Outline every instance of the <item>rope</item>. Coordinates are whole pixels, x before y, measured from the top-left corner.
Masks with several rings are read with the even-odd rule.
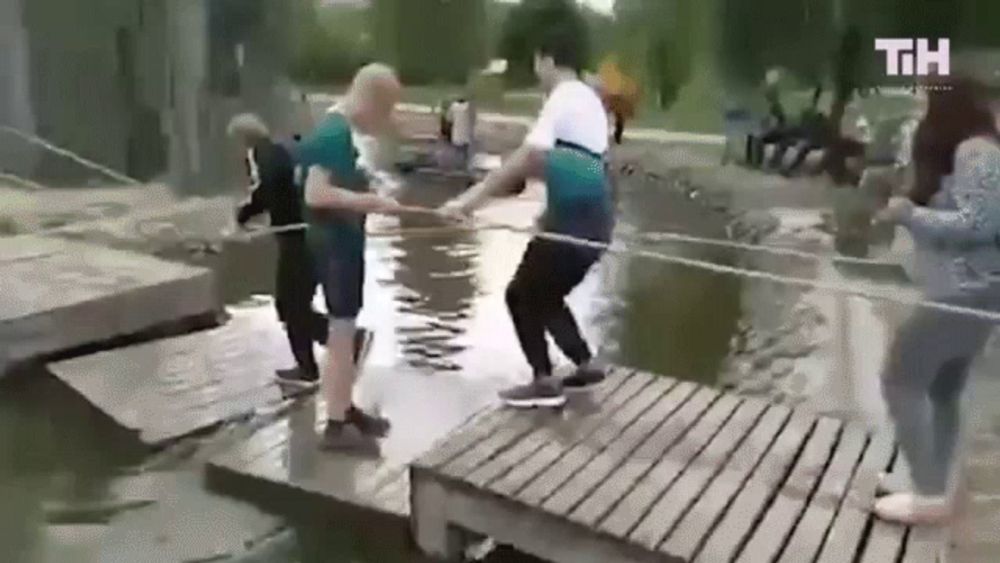
[[[612,254],[638,257],[705,270],[715,273],[766,281],[797,287],[845,294],[870,299],[970,316],[983,320],[1000,322],[1000,313],[927,300],[900,297],[898,290],[874,291],[855,287],[845,284],[825,282],[724,265],[713,262],[671,255],[654,251],[628,248],[619,243],[603,243],[551,232],[540,232],[535,229],[518,227],[512,225],[469,220],[460,226],[421,229],[424,233],[453,232],[457,230],[502,230],[534,236],[543,239],[606,251]],[[884,264],[876,261],[816,254],[790,249],[697,237],[675,233],[656,233],[648,235],[655,239],[695,243],[822,260],[831,260],[847,263]],[[140,182],[95,163],[37,137],[0,124],[0,129],[57,153],[126,183],[136,184]],[[265,235],[306,229],[308,225],[300,224],[258,229],[241,235],[233,235],[253,238]],[[411,206],[403,209],[404,213],[418,214],[439,217],[435,209]],[[408,233],[411,229],[396,229],[385,236]],[[380,236],[376,230],[373,235]]]
[[[489,230],[500,230],[528,235],[542,239],[605,251],[611,254],[644,258],[687,267],[705,270],[715,273],[782,284],[805,289],[818,290],[915,307],[920,307],[949,313],[962,314],[989,321],[1000,322],[1000,313],[916,298],[901,296],[897,288],[876,291],[841,283],[826,282],[725,265],[708,261],[667,254],[650,250],[630,248],[620,243],[604,243],[567,235],[495,222],[485,222],[471,220],[454,227],[450,231],[461,229],[472,231]],[[305,223],[280,227],[260,229],[252,232],[253,237],[276,232],[287,232],[306,228]],[[403,212],[441,217],[435,210],[419,207],[407,207]],[[748,247],[752,250],[764,249],[783,252],[787,250],[753,245],[740,245],[735,247]],[[793,251],[792,255],[800,254],[815,259],[818,255]],[[697,239],[703,243],[722,243],[709,239]],[[698,238],[678,235],[678,240],[685,238]]]
[[[93,170],[100,172],[111,178],[123,183],[138,185],[143,183],[135,179],[119,173],[98,163],[85,158],[69,150],[53,144],[39,137],[21,131],[15,128],[4,125],[0,125],[0,130],[7,132],[20,138],[31,144],[37,145],[61,156],[65,157]]]
[[[32,181],[26,178],[10,173],[4,173],[0,172],[0,180],[5,180],[22,186],[33,191],[38,191],[46,189],[46,186]]]

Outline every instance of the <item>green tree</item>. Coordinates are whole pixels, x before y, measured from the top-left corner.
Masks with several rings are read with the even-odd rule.
[[[487,55],[487,29],[485,0],[373,0],[373,28],[379,56],[396,66],[403,80],[409,83],[427,83],[434,82],[465,83],[470,71],[483,65]]]
[[[313,0],[295,0],[293,13],[295,34],[292,39],[294,47],[290,70],[290,74],[296,81],[308,83],[341,84],[349,81],[358,67],[373,59],[370,30],[370,15],[368,9],[348,6],[318,9]]]

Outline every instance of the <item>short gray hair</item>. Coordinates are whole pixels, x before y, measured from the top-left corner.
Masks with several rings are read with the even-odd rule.
[[[227,134],[231,137],[241,137],[249,139],[264,139],[270,137],[270,132],[267,126],[261,118],[255,114],[251,113],[243,113],[235,116],[231,119],[227,128]]]

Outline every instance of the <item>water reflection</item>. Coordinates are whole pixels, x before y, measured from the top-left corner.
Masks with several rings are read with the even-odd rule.
[[[392,262],[393,279],[396,288],[394,300],[402,317],[396,330],[402,355],[409,366],[445,371],[458,371],[461,367],[454,358],[466,348],[457,341],[466,331],[462,323],[470,318],[473,299],[477,292],[475,261],[479,254],[472,232],[456,230],[429,237],[403,235],[389,242],[390,253],[382,258]],[[411,189],[411,198],[426,206],[438,206],[463,188],[455,182],[440,181],[423,183]],[[399,228],[404,231],[440,227],[442,222],[429,217],[412,215],[399,218]]]
[[[715,383],[721,362],[729,355],[729,342],[736,331],[740,313],[740,283],[738,279],[680,266],[636,258],[611,258],[605,260],[621,260],[604,290],[614,295],[611,306],[616,313],[609,315],[615,360],[621,364],[707,383]],[[649,233],[671,229],[713,238],[724,238],[724,225],[721,218],[682,194],[640,177],[631,177],[623,182],[620,209],[620,231]],[[646,247],[669,254],[723,263],[734,259],[727,251],[694,246],[662,243]]]

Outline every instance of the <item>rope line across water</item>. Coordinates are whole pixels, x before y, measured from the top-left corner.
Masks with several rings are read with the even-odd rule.
[[[744,278],[830,292],[965,315],[1000,323],[1000,313],[927,300],[902,297],[895,288],[876,291],[856,285],[826,282],[725,265],[648,250],[630,248],[620,243],[602,243],[576,237],[505,224],[469,220],[463,224],[450,227],[420,229],[425,233],[452,232],[461,229],[473,231],[502,230],[529,235],[548,240],[603,250],[616,255],[633,256]],[[667,240],[724,247],[735,249],[846,263],[886,264],[869,260],[818,254],[791,249],[690,236],[677,233],[652,233],[647,236],[656,240]],[[0,130],[6,131],[128,184],[140,184],[140,182],[83,158],[69,150],[58,147],[38,137],[24,133],[12,127],[0,125]],[[266,235],[305,229],[307,224],[300,224],[263,228],[231,236],[231,238],[253,238]],[[408,213],[438,216],[435,209],[411,206],[403,210]],[[406,235],[411,229],[397,229],[384,231],[384,236]],[[372,231],[370,235],[381,236],[380,231]]]
[[[72,151],[53,144],[40,137],[23,132],[13,127],[4,125],[0,125],[0,130],[7,132],[22,139],[31,144],[37,145],[54,153],[74,161],[83,166],[99,172],[115,180],[127,184],[140,185],[143,183],[128,176],[115,171],[100,164],[87,159]]]

